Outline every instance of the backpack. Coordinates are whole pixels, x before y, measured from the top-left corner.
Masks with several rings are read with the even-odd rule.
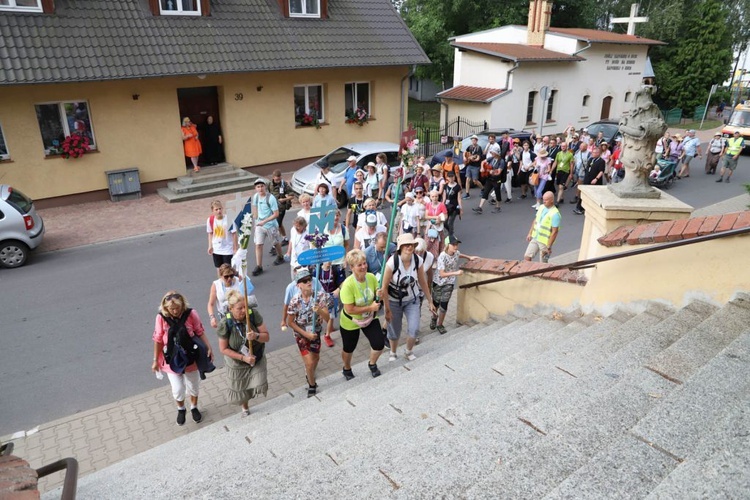
[[[167,343],[163,348],[164,359],[175,373],[183,373],[187,367],[195,362],[197,358],[197,347],[188,332],[185,324],[192,310],[189,307],[177,320],[159,313],[169,326]]]
[[[417,281],[411,275],[401,278],[401,266],[399,262],[400,258],[399,253],[395,252],[392,257],[394,269],[394,273],[388,285],[388,293],[390,297],[399,300],[399,306],[404,297],[408,296],[408,291],[410,288],[413,293],[417,283]],[[420,264],[419,256],[415,253],[413,256],[412,261],[414,265],[414,270],[418,271]],[[419,294],[414,293],[414,297],[419,297]]]

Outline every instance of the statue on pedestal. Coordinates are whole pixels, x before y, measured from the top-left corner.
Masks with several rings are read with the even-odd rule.
[[[651,96],[654,91],[654,86],[645,86],[636,93],[629,115],[622,117],[619,124],[622,135],[622,148],[620,159],[626,171],[624,179],[619,183],[609,185],[609,189],[618,196],[622,198],[660,198],[660,191],[650,186],[648,177],[656,162],[654,150],[658,139],[663,136],[667,126],[657,105],[653,103]]]

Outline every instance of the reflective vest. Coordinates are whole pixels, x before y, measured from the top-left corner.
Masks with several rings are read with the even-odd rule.
[[[743,142],[743,138],[742,137],[738,138],[733,138],[727,139],[727,144],[726,155],[734,156],[740,153],[742,149]]]
[[[554,206],[548,209],[547,210],[543,218],[542,216],[545,207],[543,206],[538,208],[535,220],[534,230],[531,238],[546,246],[549,246],[549,241],[552,229],[552,219],[555,214],[559,214],[559,210]]]

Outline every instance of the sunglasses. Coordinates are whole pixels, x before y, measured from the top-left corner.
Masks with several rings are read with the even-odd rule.
[[[165,297],[165,301],[168,301],[177,299],[181,299],[181,295],[179,294],[171,294]]]
[[[223,275],[222,278],[225,279],[230,279],[234,278],[235,275],[233,274],[229,274],[231,275]]]
[[[298,281],[297,283],[300,284],[307,284],[312,282],[312,279],[310,278],[305,278],[303,279]]]

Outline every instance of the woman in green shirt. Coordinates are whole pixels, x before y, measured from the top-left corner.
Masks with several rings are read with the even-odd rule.
[[[222,320],[217,331],[220,351],[224,356],[226,367],[225,373],[228,384],[228,392],[227,397],[229,404],[241,404],[243,417],[249,415],[248,401],[260,394],[265,396],[268,388],[267,377],[267,363],[264,355],[265,343],[269,341],[269,333],[259,312],[255,308],[251,308],[248,316],[244,298],[237,290],[229,290],[226,297],[229,313]],[[245,323],[249,316],[249,326]]]
[[[352,273],[341,286],[339,298],[343,306],[339,320],[340,330],[343,346],[342,354],[343,366],[343,375],[348,381],[355,377],[351,368],[352,354],[356,348],[361,330],[370,342],[371,350],[368,366],[374,378],[381,374],[377,366],[377,361],[383,351],[385,344],[385,337],[376,313],[380,308],[378,283],[374,274],[367,272],[367,264],[364,252],[355,248],[348,253],[346,259]]]

